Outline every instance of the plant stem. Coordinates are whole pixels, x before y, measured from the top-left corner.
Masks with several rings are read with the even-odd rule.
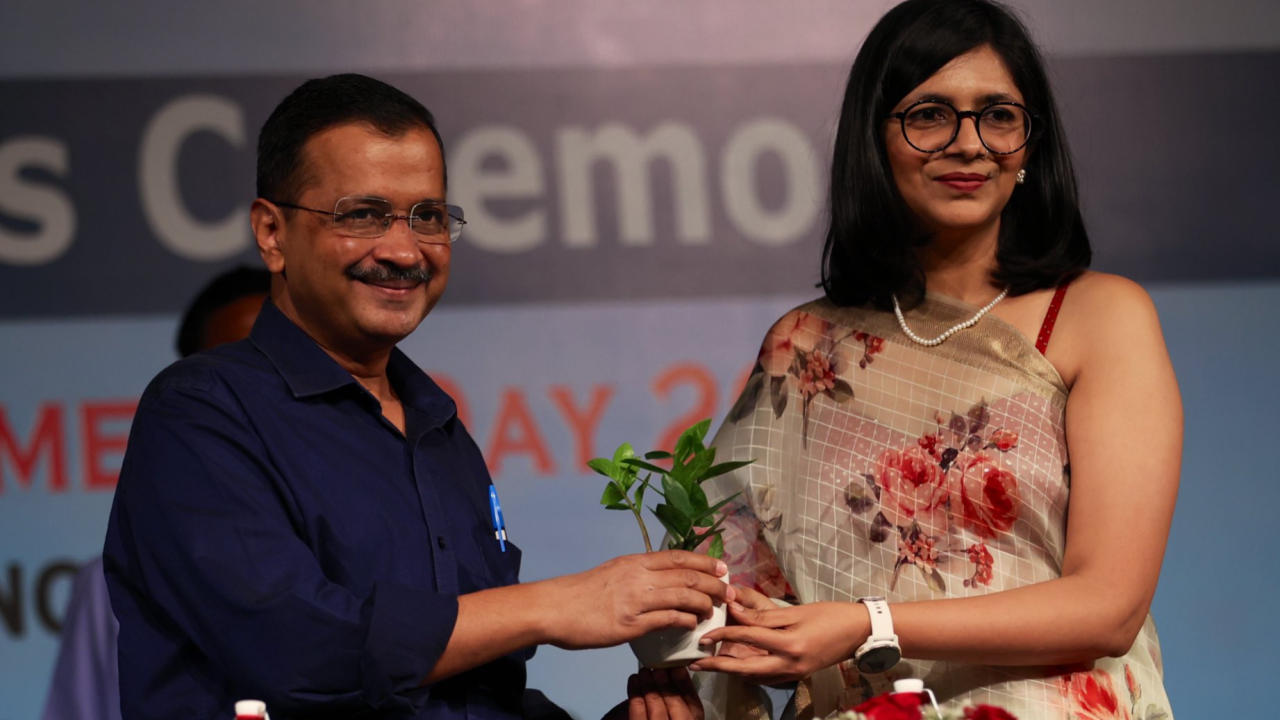
[[[630,504],[630,507],[635,517],[640,528],[645,546],[646,552],[653,552],[649,536],[641,513],[639,504]]]

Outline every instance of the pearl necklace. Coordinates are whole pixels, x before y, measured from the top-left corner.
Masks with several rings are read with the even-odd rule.
[[[891,295],[898,324],[908,338],[918,344],[931,347],[940,344],[955,333],[973,326],[998,303],[1007,296],[1010,288],[1006,287],[990,302],[979,310],[971,318],[953,326],[934,338],[930,339],[922,338],[910,329],[907,324],[895,294]]]

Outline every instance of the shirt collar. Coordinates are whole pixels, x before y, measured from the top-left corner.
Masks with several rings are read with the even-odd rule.
[[[397,348],[393,348],[386,372],[392,384],[400,395],[401,401],[406,407],[416,409],[422,413],[427,424],[421,429],[426,430],[441,426],[457,414],[455,401],[446,393],[420,368],[405,354]]]
[[[250,340],[270,361],[287,384],[295,398],[315,396],[353,385],[367,393],[351,374],[337,363],[308,335],[268,299],[264,304],[250,333]],[[430,427],[441,426],[456,413],[456,406],[453,400],[398,348],[393,348],[387,367],[388,377],[404,405],[422,412]]]

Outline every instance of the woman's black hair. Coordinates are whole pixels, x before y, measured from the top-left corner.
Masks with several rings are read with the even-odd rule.
[[[922,301],[926,280],[914,250],[930,242],[899,194],[888,161],[885,143],[885,120],[898,101],[955,57],[987,44],[1003,59],[1034,118],[1026,165],[1027,183],[1018,186],[1002,212],[993,283],[1009,286],[1012,296],[1053,286],[1077,276],[1091,261],[1091,250],[1078,205],[1077,187],[1070,156],[1042,60],[1026,29],[1007,8],[988,0],[908,0],[890,10],[870,32],[851,68],[843,101],[832,161],[830,196],[831,220],[823,252],[822,286],[828,298],[837,305],[889,307],[894,293],[906,308]]]

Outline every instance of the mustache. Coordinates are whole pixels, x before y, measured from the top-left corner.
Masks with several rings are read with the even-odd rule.
[[[377,263],[372,265],[364,265],[356,264],[348,267],[345,271],[347,277],[357,281],[373,283],[393,281],[409,281],[425,283],[431,279],[433,273],[426,264],[407,268],[392,264]]]

